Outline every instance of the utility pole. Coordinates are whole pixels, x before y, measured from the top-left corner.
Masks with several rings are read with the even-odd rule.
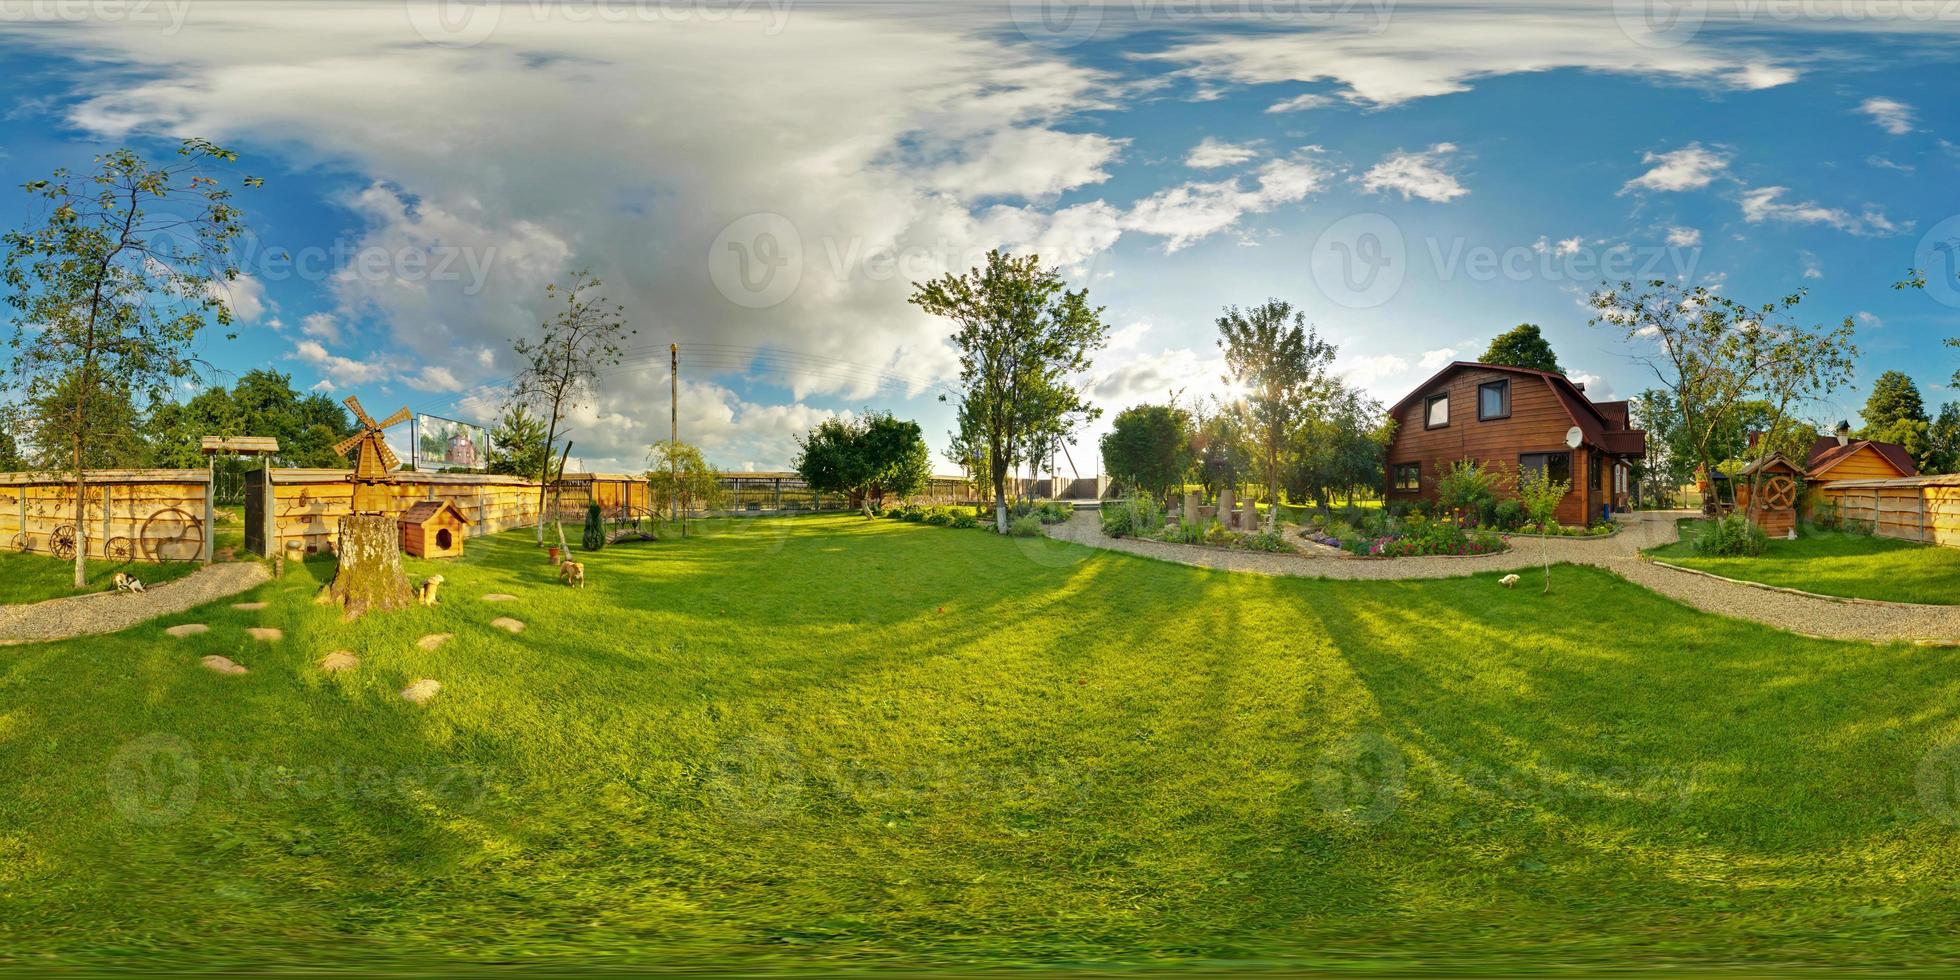
[[[685,538],[685,526],[680,507],[680,486],[678,464],[678,343],[670,343],[670,445],[669,450],[672,506],[675,519],[679,525],[681,536]]]

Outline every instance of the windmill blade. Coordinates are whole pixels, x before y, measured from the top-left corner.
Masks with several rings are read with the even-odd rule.
[[[376,442],[378,452],[385,469],[391,473],[400,467],[400,459],[386,442],[377,437]]]
[[[411,413],[409,408],[403,407],[385,420],[375,425],[376,428],[385,429],[409,420]]]
[[[344,456],[351,449],[356,446],[368,435],[364,432],[349,437],[336,444],[333,448],[334,454]]]
[[[361,424],[370,429],[375,427],[375,423],[365,411],[355,396],[349,395],[342,403],[347,406]]]

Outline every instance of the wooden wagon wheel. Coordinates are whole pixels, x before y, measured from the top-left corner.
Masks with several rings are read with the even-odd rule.
[[[129,561],[134,555],[134,547],[132,542],[128,537],[118,536],[109,539],[105,544],[105,558],[116,561]]]
[[[1778,475],[1770,478],[1763,486],[1763,498],[1766,506],[1778,509],[1793,508],[1796,502],[1797,488],[1794,480],[1788,476]]]
[[[196,560],[202,555],[204,535],[202,523],[181,509],[169,508],[157,512],[144,522],[140,535],[142,552],[153,561]]]
[[[13,550],[24,553],[30,551],[32,542],[28,535],[24,532],[18,532],[12,538],[10,544]]]
[[[49,550],[54,557],[64,560],[72,560],[75,556],[77,547],[76,528],[72,525],[65,524],[56,527],[49,538]]]

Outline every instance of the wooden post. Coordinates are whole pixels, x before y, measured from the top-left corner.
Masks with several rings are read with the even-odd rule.
[[[207,565],[212,563],[214,552],[215,526],[215,456],[209,458],[206,485],[201,563]]]
[[[101,542],[101,552],[104,559],[108,558],[108,542],[112,536],[112,485],[104,483],[103,488],[103,522]]]
[[[262,538],[266,552],[265,557],[278,557],[284,554],[283,541],[278,540],[277,531],[278,527],[276,511],[277,497],[271,472],[269,460],[262,474],[262,492],[263,502],[261,518],[263,523]]]

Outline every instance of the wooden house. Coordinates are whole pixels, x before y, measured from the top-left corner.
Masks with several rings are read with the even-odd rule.
[[[402,552],[412,556],[424,558],[445,558],[461,556],[469,522],[460,509],[447,500],[429,500],[416,503],[403,512],[399,519]]]
[[[1548,469],[1556,479],[1568,480],[1573,488],[1555,511],[1558,522],[1583,525],[1599,519],[1607,509],[1628,509],[1632,463],[1645,455],[1645,432],[1631,429],[1627,402],[1594,402],[1585,395],[1583,387],[1557,373],[1471,362],[1456,362],[1442,369],[1388,411],[1397,426],[1387,450],[1386,501],[1411,503],[1434,498],[1436,478],[1453,463],[1470,458],[1499,472],[1509,490],[1518,472]]]
[[[1841,426],[1836,435],[1817,436],[1811,448],[1805,477],[1813,483],[1840,480],[1878,480],[1908,478],[1919,474],[1910,454],[1902,447],[1892,443],[1849,438],[1849,426]]]
[[[1797,525],[1798,499],[1805,473],[1804,469],[1779,454],[1773,453],[1749,464],[1732,478],[1735,506],[1772,537],[1792,536]]]

